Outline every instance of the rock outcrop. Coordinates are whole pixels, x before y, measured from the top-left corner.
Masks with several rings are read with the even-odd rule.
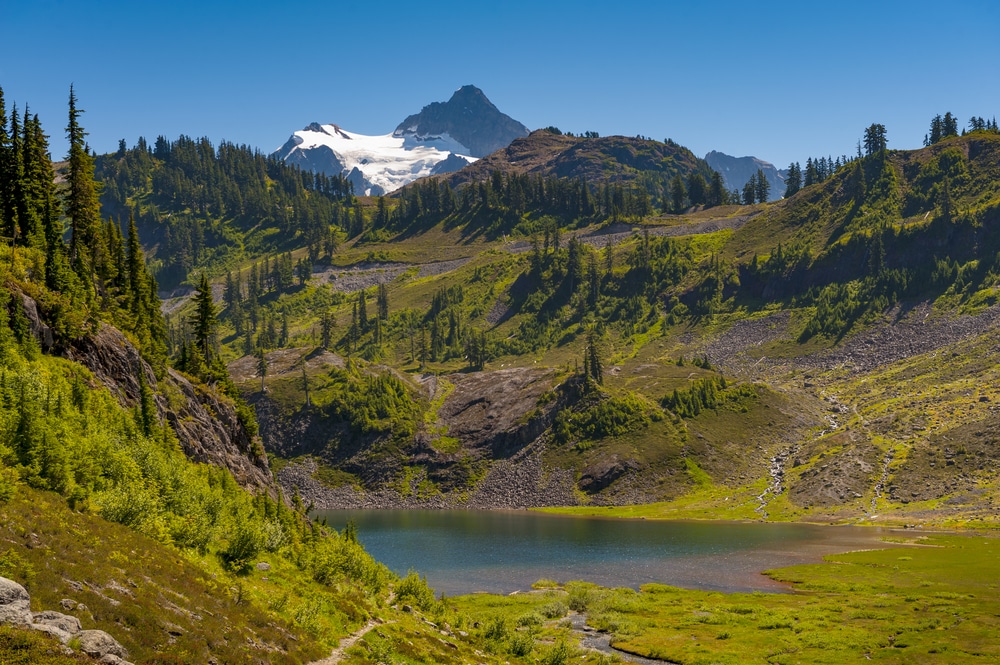
[[[69,645],[72,640],[77,644],[80,651],[106,665],[132,665],[126,660],[129,656],[128,651],[109,634],[101,630],[90,629],[84,630],[78,618],[55,611],[44,611],[32,613],[30,609],[30,596],[23,586],[12,580],[0,576],[0,624],[12,625],[45,633],[57,639],[64,645]]]
[[[103,386],[107,387],[124,406],[131,408],[139,403],[141,393],[140,372],[144,381],[156,394],[155,400],[159,418],[171,424],[185,453],[195,461],[209,463],[228,469],[241,486],[255,492],[268,491],[273,488],[273,480],[263,448],[240,421],[233,400],[215,391],[193,383],[180,373],[168,369],[161,385],[150,366],[142,359],[138,350],[122,332],[102,323],[97,331],[80,339],[57,344],[57,350],[63,356],[88,368]],[[170,393],[180,398],[168,400],[163,393]]]

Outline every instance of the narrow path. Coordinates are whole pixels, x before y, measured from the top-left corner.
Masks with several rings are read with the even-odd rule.
[[[309,663],[308,665],[335,665],[343,660],[346,650],[355,645],[365,634],[376,627],[383,624],[382,621],[371,619],[362,627],[353,633],[346,637],[341,639],[338,647],[334,649],[329,657]]]

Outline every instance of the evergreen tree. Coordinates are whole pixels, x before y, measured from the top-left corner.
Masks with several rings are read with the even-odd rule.
[[[885,150],[887,146],[886,135],[886,129],[883,124],[874,123],[865,130],[864,140],[865,152],[866,156],[871,156],[880,153]]]
[[[756,196],[758,190],[757,185],[757,175],[754,173],[744,186],[742,193],[742,197],[744,205],[751,205],[755,202]]]
[[[587,377],[599,385],[603,385],[603,371],[596,336],[594,332],[590,331],[587,337],[587,344],[585,354],[585,365]]]
[[[755,195],[758,202],[765,203],[768,201],[770,190],[770,184],[766,177],[765,173],[759,168],[756,175],[755,191]]]
[[[696,173],[688,178],[687,189],[688,198],[692,206],[703,205],[707,200],[707,192],[708,186],[704,177],[700,173]]]
[[[941,218],[945,221],[950,223],[953,218],[953,205],[950,188],[950,178],[944,177],[941,183],[938,196],[938,201],[941,212]]]
[[[193,328],[194,344],[207,363],[212,361],[214,354],[214,337],[217,326],[216,312],[211,289],[205,274],[203,273],[197,290],[194,296],[195,310],[191,323]]]
[[[722,177],[719,172],[713,171],[709,188],[707,205],[711,207],[722,205],[726,202],[727,196]]]
[[[360,331],[366,331],[369,325],[369,321],[367,313],[366,297],[366,293],[364,289],[358,291],[357,308],[357,320]]]
[[[958,119],[950,111],[945,113],[942,123],[942,138],[958,135]]]
[[[94,162],[84,141],[86,133],[79,124],[79,116],[84,111],[77,109],[77,99],[72,85],[69,100],[69,122],[66,130],[69,141],[69,170],[67,178],[66,214],[70,221],[70,260],[76,272],[86,282],[91,284],[97,264],[102,258],[101,238],[99,231],[100,208],[94,176]]]
[[[687,191],[679,174],[672,178],[670,185],[670,197],[672,204],[672,211],[679,214],[683,209],[683,205],[684,201],[687,196]]]
[[[786,184],[786,190],[783,198],[789,198],[799,191],[802,185],[802,176],[800,168],[797,162],[792,162],[789,166],[787,175],[785,180]]]
[[[327,310],[321,315],[321,343],[323,348],[327,350],[331,349],[333,331],[335,324],[335,320],[331,311]]]
[[[387,286],[383,283],[378,284],[377,299],[377,318],[380,320],[387,321],[389,314],[389,303]]]
[[[13,189],[16,179],[13,170],[14,168],[12,150],[9,136],[7,132],[7,117],[3,90],[0,86],[0,236],[11,238],[15,236],[14,223],[15,216],[14,209],[14,193]]]

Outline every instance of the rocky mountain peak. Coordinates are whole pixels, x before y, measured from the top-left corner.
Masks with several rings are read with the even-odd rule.
[[[409,116],[397,126],[393,136],[414,135],[420,137],[446,134],[470,150],[472,157],[482,157],[507,146],[514,140],[528,135],[529,131],[527,127],[503,113],[486,97],[482,90],[473,85],[465,85],[458,89],[447,102],[435,102],[424,107],[419,113]]]

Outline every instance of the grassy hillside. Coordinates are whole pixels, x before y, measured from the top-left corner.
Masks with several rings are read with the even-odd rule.
[[[780,203],[689,210],[684,214],[616,218],[598,206],[590,217],[540,216],[529,208],[519,214],[504,203],[517,196],[514,181],[499,177],[495,208],[514,235],[477,235],[463,204],[429,213],[416,225],[393,226],[408,199],[390,203],[382,233],[364,233],[339,247],[333,264],[314,266],[309,280],[286,287],[258,283],[258,328],[223,314],[222,341],[235,378],[262,414],[276,452],[287,458],[313,454],[323,462],[312,478],[320,485],[348,488],[357,495],[390,489],[409,501],[477,502],[491,487],[494,461],[533,459],[547,479],[551,496],[570,503],[623,504],[668,501],[669,514],[799,518],[834,514],[846,519],[908,512],[894,483],[898,446],[923,445],[908,439],[893,443],[854,422],[867,408],[888,408],[886,393],[855,398],[856,384],[926,353],[965,353],[962,343],[991,328],[996,283],[997,135],[978,132],[913,152],[882,152],[850,164]],[[533,370],[549,367],[530,402],[510,400],[490,386],[526,385]],[[937,486],[943,514],[975,514],[953,501],[951,483]],[[377,393],[399,396],[379,413],[358,409]],[[268,367],[262,394],[259,362],[244,353],[263,344]],[[479,427],[458,411],[472,403],[481,404]],[[849,357],[857,359],[847,377],[834,366]],[[516,408],[520,419],[482,420]],[[237,279],[246,285],[252,269],[245,264]],[[394,385],[387,394],[375,379]]]

